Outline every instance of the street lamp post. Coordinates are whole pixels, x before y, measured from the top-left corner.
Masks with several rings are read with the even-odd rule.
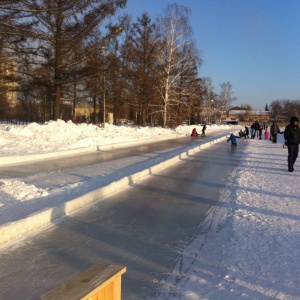
[[[222,124],[223,111],[224,107],[222,104],[221,109],[221,113],[220,120],[220,124]]]
[[[212,114],[213,104],[214,100],[212,99],[211,100],[210,114],[210,123],[212,123]]]
[[[105,71],[106,53],[106,47],[104,46],[101,47],[102,51],[103,58],[102,75],[102,91],[103,109],[103,128],[105,128],[106,116],[106,108],[105,110],[106,102],[106,94],[105,77]]]

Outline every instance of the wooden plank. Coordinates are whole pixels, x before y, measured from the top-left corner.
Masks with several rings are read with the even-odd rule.
[[[45,293],[36,299],[45,300],[90,300],[97,300],[102,298],[97,297],[93,297],[98,294],[103,289],[105,293],[105,288],[108,287],[107,291],[111,290],[110,283],[113,289],[115,285],[113,281],[116,281],[116,286],[121,290],[121,275],[126,272],[126,268],[121,266],[117,266],[108,264],[98,264],[72,277],[63,283]],[[120,300],[120,298],[116,298],[113,296],[112,300]],[[122,292],[120,291],[115,294],[117,295]]]

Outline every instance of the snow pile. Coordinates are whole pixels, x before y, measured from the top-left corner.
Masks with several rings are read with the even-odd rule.
[[[47,190],[44,190],[40,188],[38,188],[31,184],[27,184],[24,182],[16,180],[10,180],[2,179],[0,183],[0,195],[3,194],[5,195],[5,201],[0,201],[0,207],[5,205],[7,206],[9,202],[11,204],[10,205],[15,202],[20,201],[26,201],[42,197],[46,197],[49,194]]]
[[[68,122],[59,120],[57,121],[51,121],[43,125],[32,123],[28,125],[8,125],[0,124],[0,156],[5,157],[23,155],[49,153],[57,152],[67,150],[122,143],[129,143],[144,140],[149,140],[157,138],[162,138],[184,136],[189,135],[194,127],[196,127],[198,132],[201,132],[202,126],[180,126],[174,129],[155,127],[141,127],[117,126],[106,124],[105,129],[96,125],[83,123],[81,124],[75,124],[70,121]],[[215,125],[207,127],[207,132],[231,127],[227,125],[219,126]]]

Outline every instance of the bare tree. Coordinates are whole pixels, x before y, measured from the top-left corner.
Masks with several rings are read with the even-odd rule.
[[[159,54],[157,55],[157,59],[161,67],[160,82],[160,86],[159,86],[162,102],[162,111],[163,127],[166,127],[168,122],[168,111],[170,108],[178,98],[178,86],[181,74],[192,66],[188,63],[184,63],[193,60],[197,60],[193,51],[190,51],[191,47],[188,45],[192,43],[192,30],[189,24],[189,17],[190,11],[187,7],[174,4],[172,4],[167,6],[163,17],[158,18],[158,27],[162,40],[162,46],[159,50]]]
[[[216,94],[214,92],[214,87],[212,83],[212,79],[209,77],[204,77],[206,78],[202,78],[201,83],[202,81],[202,95],[203,101],[202,110],[202,114],[204,118],[205,122],[211,122],[212,106],[212,104],[215,98],[216,98]]]
[[[185,49],[181,52],[182,57],[181,62],[178,67],[179,73],[180,73],[178,83],[176,89],[176,96],[172,102],[173,104],[170,106],[171,110],[169,114],[171,120],[174,115],[175,120],[176,120],[175,124],[178,125],[182,123],[184,119],[189,119],[189,123],[195,123],[195,116],[200,110],[199,100],[200,98],[199,82],[198,73],[198,67],[200,64],[201,60],[199,59],[198,52],[195,48],[195,44],[192,42],[185,45]]]
[[[157,84],[157,66],[156,55],[159,43],[158,35],[155,32],[156,26],[145,12],[130,29],[123,47],[122,55],[126,61],[127,71],[127,75],[129,80],[128,85],[130,96],[130,103],[136,111],[136,123],[141,126],[146,126],[146,119],[151,113],[150,105],[155,105],[157,96],[157,92],[154,88]]]
[[[22,49],[27,61],[29,57],[28,53],[31,53],[34,61],[41,64],[51,60],[52,63],[52,73],[54,102],[53,109],[53,118],[57,119],[61,117],[62,102],[65,98],[66,92],[66,88],[71,82],[70,74],[74,71],[74,66],[80,65],[91,52],[84,53],[79,57],[73,54],[78,45],[86,43],[94,29],[108,19],[108,17],[115,15],[117,11],[125,6],[127,0],[23,0],[21,1],[4,1],[0,8],[5,10],[8,14],[17,15],[23,13],[22,17],[14,19],[15,24],[11,24],[8,19],[5,25],[8,29],[11,25],[20,36],[24,36],[31,39],[31,43],[27,47]],[[114,36],[118,33],[119,25],[107,25],[107,32],[102,35],[103,41],[107,40],[110,36]],[[28,30],[21,30],[25,23],[28,24],[28,19],[33,20]]]
[[[274,120],[284,119],[287,124],[289,121],[291,116],[299,116],[300,114],[300,101],[298,100],[274,100],[270,105],[270,109],[272,112]]]
[[[274,102],[273,100],[270,106],[271,112],[272,110],[274,120],[277,120],[278,116],[280,116],[283,110],[283,108],[282,101],[278,100],[275,100]]]
[[[228,82],[220,85],[221,89],[219,100],[220,101],[220,105],[223,106],[226,111],[228,110],[232,102],[237,100],[237,98],[232,96],[233,92],[232,89],[232,85]]]

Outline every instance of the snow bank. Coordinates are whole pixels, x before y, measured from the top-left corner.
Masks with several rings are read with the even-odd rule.
[[[0,125],[0,157],[20,156],[58,152],[79,149],[85,149],[93,147],[93,149],[109,145],[128,144],[135,142],[148,141],[167,138],[172,138],[183,137],[190,134],[193,128],[196,127],[199,133],[202,129],[202,126],[180,126],[174,129],[155,127],[139,127],[106,125],[104,129],[96,125],[83,123],[81,124],[75,124],[70,121],[68,122],[59,120],[57,121],[51,121],[43,125],[32,123],[28,125]],[[216,125],[207,127],[207,132],[217,130],[228,128],[229,131],[231,126],[225,125],[219,126]]]

